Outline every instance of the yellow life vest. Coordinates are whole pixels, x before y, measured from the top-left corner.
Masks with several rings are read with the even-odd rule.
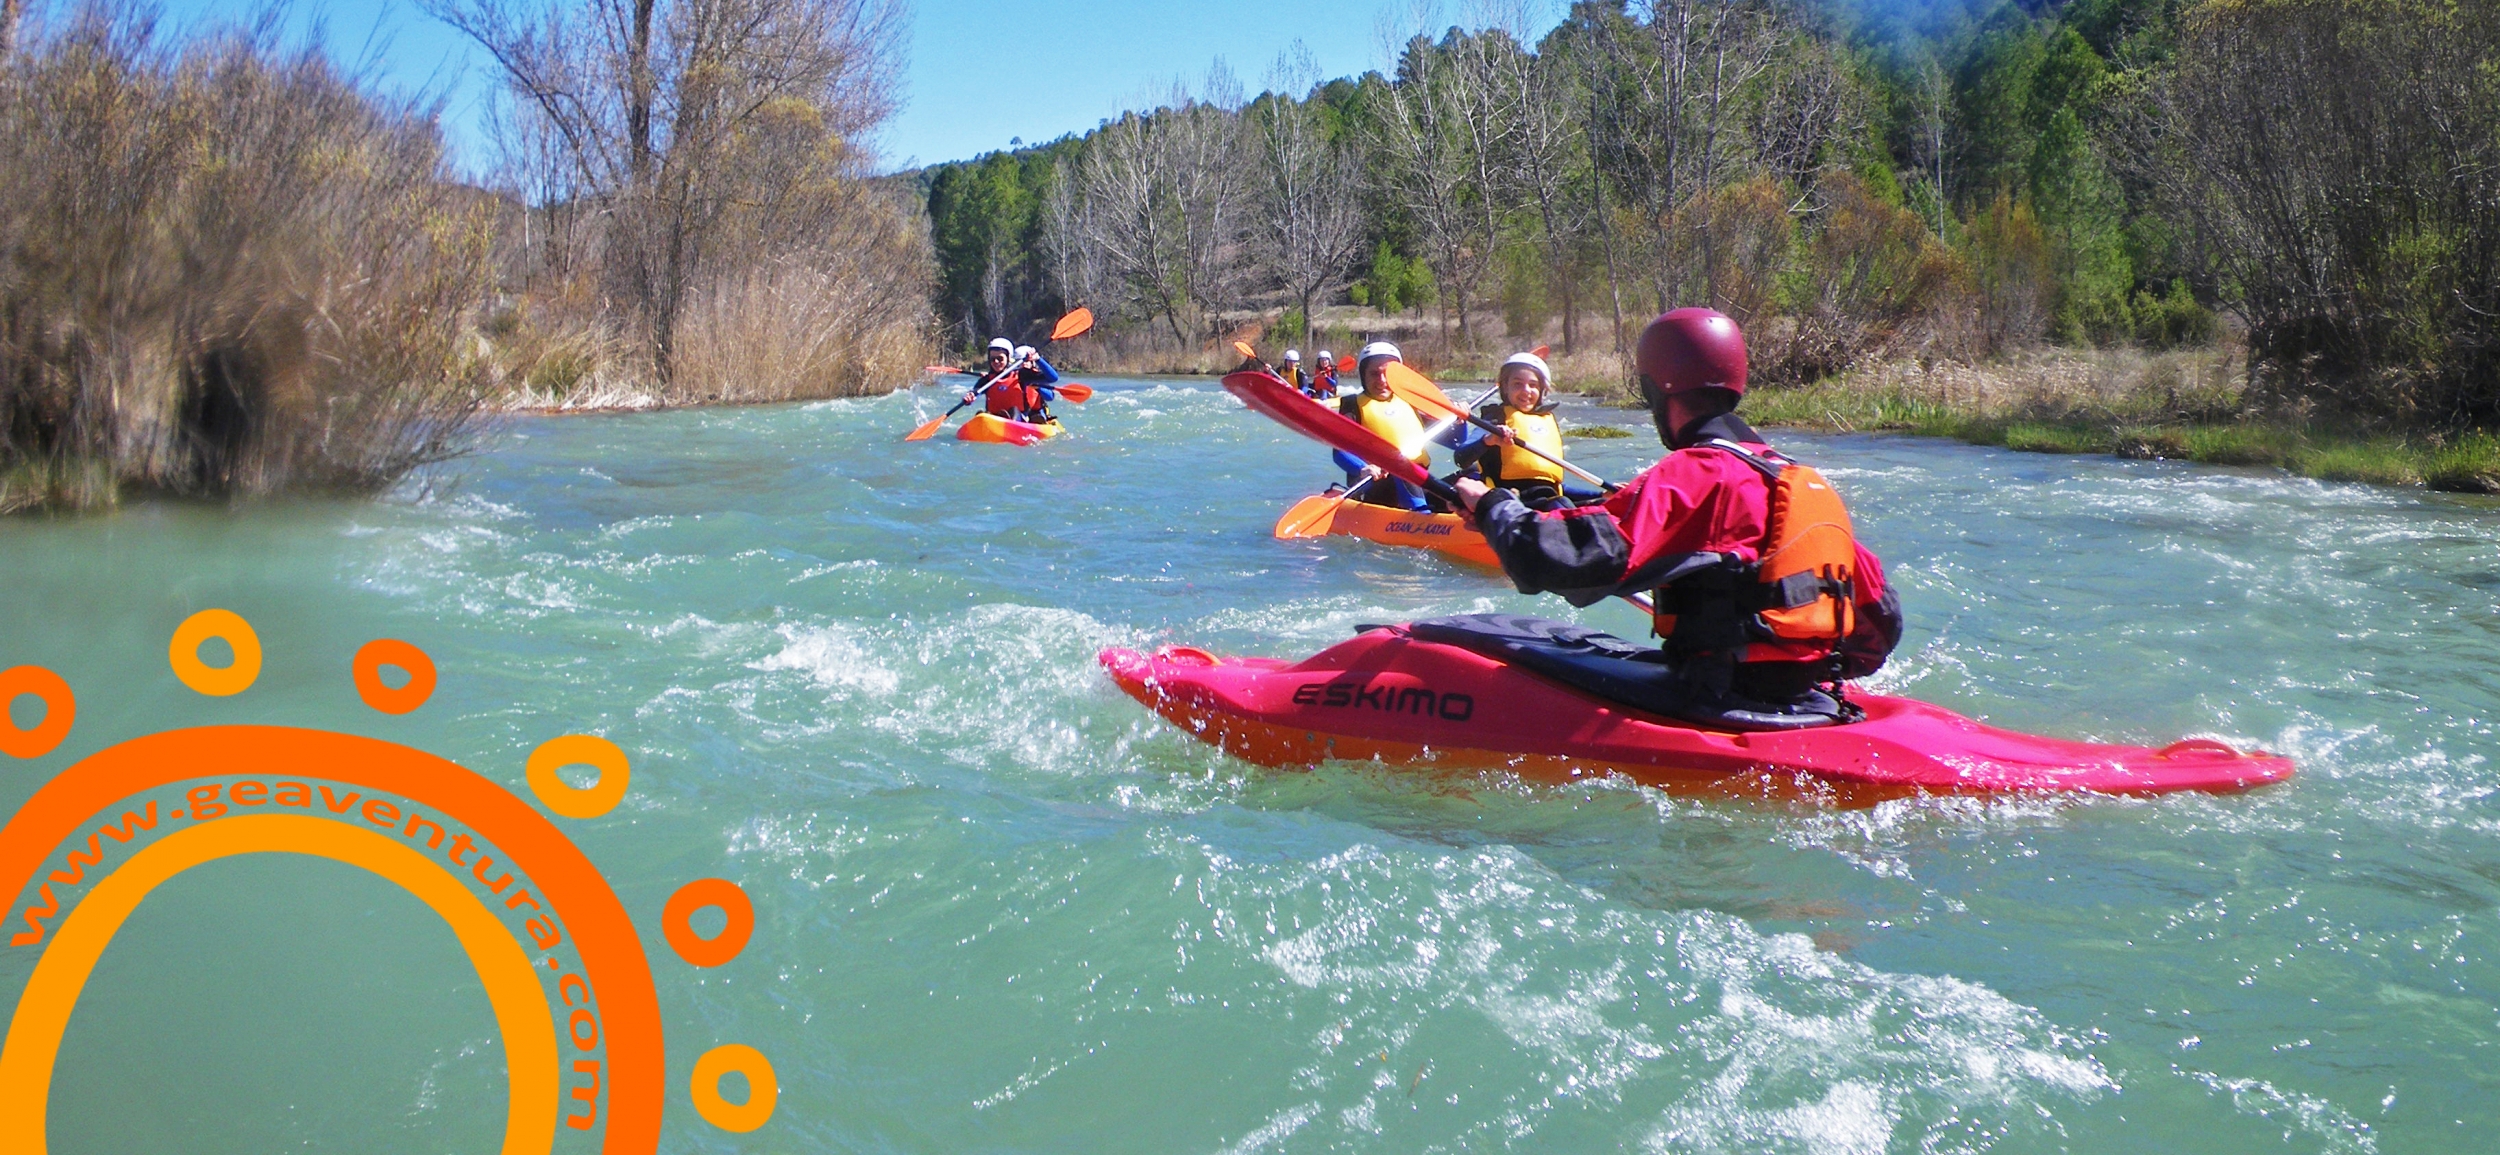
[[[1538,450],[1559,461],[1565,454],[1557,421],[1549,414],[1537,414],[1505,406],[1503,423],[1524,446]],[[1520,447],[1506,445],[1500,447],[1498,470],[1504,482],[1542,481],[1559,487],[1566,473],[1560,466]]]
[[[1419,465],[1429,466],[1430,462],[1423,425],[1412,406],[1403,399],[1394,397],[1383,402],[1362,394],[1356,401],[1360,424],[1397,448],[1400,452]]]

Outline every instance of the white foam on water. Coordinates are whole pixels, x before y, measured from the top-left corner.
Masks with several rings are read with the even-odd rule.
[[[780,651],[759,661],[749,662],[746,667],[764,672],[793,671],[805,673],[816,685],[829,691],[833,701],[845,701],[857,694],[880,696],[892,694],[902,685],[900,676],[877,660],[881,648],[858,627],[842,624],[808,625],[784,624],[775,630],[785,644]]]
[[[2305,1136],[2318,1142],[2324,1151],[2368,1155],[2378,1150],[2377,1138],[2370,1126],[2328,1100],[2295,1091],[2287,1091],[2263,1079],[2223,1076],[2212,1072],[2175,1068],[2173,1072],[2205,1087],[2210,1092],[2227,1097],[2235,1110],[2280,1126],[2286,1144]]]
[[[1226,1155],[1251,1155],[1276,1148],[1322,1112],[1319,1103],[1305,1103],[1281,1110],[1239,1141],[1225,1148]]]
[[[1325,1052],[1392,1052],[1421,1038],[1495,1032],[1519,1057],[1517,1064],[1475,1057],[1467,1084],[1484,1117],[1459,1144],[1525,1141],[1572,1104],[1658,1104],[1644,1142],[1658,1151],[1883,1151],[1914,1138],[1925,1149],[1950,1149],[1987,1131],[2040,1126],[2043,1111],[2093,1099],[2117,1084],[2073,1038],[1991,990],[1952,977],[1888,974],[1818,950],[1805,935],[1763,935],[1738,918],[1707,911],[1664,912],[1607,906],[1508,847],[1429,855],[1362,845],[1306,864],[1245,864],[1184,838],[1165,845],[1197,872],[1199,901],[1230,915],[1211,923],[1294,986],[1327,996],[1345,1019],[1313,1042]],[[1337,1119],[1350,1133],[1368,1129],[1381,1072],[1322,1062],[1300,1072],[1329,1101],[1348,1095]],[[1410,1066],[1427,1087],[1433,1056],[1416,1052],[1396,1065],[1403,1088]]]

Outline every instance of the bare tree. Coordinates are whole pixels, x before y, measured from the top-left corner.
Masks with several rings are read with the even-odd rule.
[[[1521,93],[1519,129],[1515,151],[1515,169],[1537,214],[1549,286],[1561,306],[1565,352],[1576,351],[1578,302],[1575,254],[1595,220],[1588,201],[1575,194],[1575,185],[1596,179],[1586,163],[1585,121],[1580,115],[1578,63],[1566,42],[1544,55],[1515,54],[1505,60],[1517,73],[1512,81]]]
[[[1249,296],[1246,240],[1251,222],[1253,181],[1242,160],[1242,85],[1220,58],[1210,68],[1200,99],[1179,98],[1177,114],[1163,123],[1159,141],[1180,219],[1184,259],[1184,289],[1212,336],[1225,314],[1241,307]]]
[[[1185,242],[1164,172],[1152,118],[1168,111],[1149,114],[1128,113],[1100,127],[1077,167],[1054,240],[1059,250],[1055,264],[1063,270],[1079,266],[1080,254],[1090,254],[1108,289],[1115,289],[1122,303],[1149,318],[1162,318],[1177,345],[1185,348],[1196,318],[1183,318],[1190,303],[1181,283]]]
[[[1931,226],[1940,236],[1945,233],[1952,205],[1946,170],[1948,153],[1946,135],[1953,99],[1951,84],[1935,54],[1930,52],[1922,55],[1913,92],[1916,111],[1915,159],[1920,174],[1930,187],[1935,216]]]
[[[1218,323],[1223,310],[1239,300],[1245,187],[1236,154],[1237,114],[1176,89],[1167,105],[1147,114],[1128,113],[1100,128],[1077,166],[1065,201],[1056,211],[1051,242],[1061,269],[1093,267],[1129,308],[1164,321],[1177,345],[1186,349]],[[1222,73],[1211,87],[1222,91]]]
[[[542,119],[567,167],[568,197],[596,202],[607,220],[603,262],[611,293],[631,305],[655,375],[670,378],[679,316],[701,281],[733,258],[760,254],[728,251],[733,242],[780,238],[801,226],[791,215],[816,208],[802,193],[826,189],[828,174],[855,175],[863,158],[850,144],[892,110],[896,60],[881,47],[898,38],[905,12],[900,0],[565,0],[541,9],[521,0],[429,0],[429,9],[479,43],[502,67],[522,114]],[[792,183],[793,165],[808,171]]]
[[[1724,177],[1720,162],[1734,96],[1768,68],[1783,37],[1783,19],[1761,0],[1652,0],[1650,30],[1657,52],[1662,211],[1671,215],[1693,198],[1709,194]],[[1716,240],[1707,228],[1699,229],[1705,293],[1715,295]],[[1671,240],[1659,273],[1662,301],[1670,298],[1678,247]]]
[[[1519,181],[1512,157],[1520,130],[1522,90],[1513,82],[1519,73],[1505,57],[1522,51],[1514,38],[1497,27],[1472,36],[1454,28],[1438,43],[1420,35],[1409,40],[1400,56],[1397,76],[1387,90],[1390,112],[1380,119],[1389,188],[1425,233],[1426,257],[1443,297],[1445,321],[1454,304],[1460,342],[1472,343],[1471,313],[1478,287],[1490,268],[1502,220],[1517,202]]]
[[[1056,162],[1054,179],[1043,209],[1042,243],[1049,275],[1062,300],[1105,303],[1111,300],[1114,275],[1104,249],[1093,241],[1098,208],[1081,191],[1086,168],[1082,163],[1063,158]]]
[[[1366,236],[1360,201],[1361,158],[1350,142],[1332,141],[1318,109],[1295,95],[1309,92],[1316,84],[1319,69],[1308,48],[1299,41],[1275,63],[1268,94],[1246,112],[1248,136],[1255,146],[1260,165],[1258,231],[1269,278],[1298,306],[1307,332],[1316,299],[1348,284],[1351,264],[1361,254]]]

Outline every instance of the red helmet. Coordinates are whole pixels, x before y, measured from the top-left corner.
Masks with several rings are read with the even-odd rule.
[[[1637,343],[1636,364],[1641,376],[1662,396],[1705,387],[1723,388],[1741,396],[1745,388],[1747,359],[1745,340],[1735,321],[1709,308],[1685,307],[1660,315],[1643,330]]]

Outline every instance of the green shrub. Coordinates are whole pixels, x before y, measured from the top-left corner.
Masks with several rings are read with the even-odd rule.
[[[2183,279],[2174,279],[2166,293],[2159,297],[2139,289],[2133,298],[2132,311],[2136,339],[2148,349],[2165,350],[2205,345],[2213,341],[2218,330],[2216,314],[2195,300]]]
[[[2428,453],[2422,467],[2423,479],[2431,488],[2453,492],[2500,493],[2500,436],[2484,433],[2476,433],[2438,447]]]
[[[2112,441],[2105,432],[2079,426],[2018,422],[2006,426],[2001,441],[2006,449],[2024,452],[2074,454],[2108,451]]]

